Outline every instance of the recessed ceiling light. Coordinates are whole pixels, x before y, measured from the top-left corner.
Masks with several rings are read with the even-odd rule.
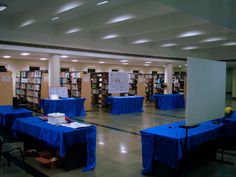
[[[107,22],[108,24],[115,23],[128,20],[134,18],[134,16],[132,15],[123,15],[113,18]]]
[[[103,61],[98,62],[101,64],[106,63]]]
[[[46,58],[40,58],[41,61],[45,61],[49,59]]]
[[[232,46],[236,45],[236,41],[234,42],[228,42],[223,44],[223,46]]]
[[[55,12],[58,14],[61,13],[71,10],[82,5],[82,3],[77,1],[74,1],[70,2],[66,4],[57,10],[59,11]]]
[[[78,62],[78,60],[72,60],[72,62]]]
[[[123,63],[123,65],[128,65],[128,63]]]
[[[149,61],[148,61],[144,62],[148,64],[153,63]]]
[[[107,35],[101,38],[104,39],[110,39],[119,37],[119,35],[117,34],[111,34]]]
[[[30,25],[36,21],[34,19],[30,19],[28,20],[27,20],[21,23],[20,26],[21,28],[26,26]]]
[[[98,6],[101,5],[108,3],[108,1],[104,1],[97,3]]]
[[[65,55],[61,55],[60,58],[68,58],[70,56]]]
[[[30,54],[31,53],[24,52],[19,55],[25,56],[29,56]]]
[[[54,17],[51,19],[52,21],[57,20],[60,18],[57,16],[55,17]]]
[[[177,43],[166,43],[164,44],[163,44],[159,47],[168,47],[177,46]]]
[[[12,57],[8,55],[4,55],[3,58],[10,58]]]
[[[180,69],[182,66],[179,66]]]
[[[7,7],[5,4],[0,4],[0,11],[4,11]]]
[[[137,44],[146,43],[152,41],[149,39],[140,39],[135,41],[134,40],[133,44]]]
[[[199,48],[196,46],[189,46],[187,47],[183,47],[182,50],[191,50]]]
[[[74,33],[82,30],[80,29],[82,28],[75,27],[73,28],[72,28],[66,31],[65,34],[69,34]]]
[[[177,37],[188,37],[200,35],[205,34],[203,31],[188,31],[190,32],[185,32],[178,35]]]
[[[144,64],[144,66],[151,66],[148,64]]]
[[[201,41],[202,42],[212,42],[224,40],[226,38],[220,37],[211,37],[213,38],[208,38]]]
[[[122,63],[128,62],[128,60],[121,60]]]

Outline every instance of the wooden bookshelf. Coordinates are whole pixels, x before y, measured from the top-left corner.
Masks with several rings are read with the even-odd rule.
[[[68,96],[71,97],[71,81],[70,72],[61,72],[60,75],[60,86],[63,87],[67,87],[68,91]]]
[[[156,74],[158,75],[154,76],[154,94],[163,94],[164,92],[164,74]]]
[[[137,88],[137,95],[145,97],[146,96],[145,91],[145,86],[144,75],[138,75]]]
[[[1,97],[0,101],[0,105],[12,105],[13,91],[12,74],[12,72],[0,72],[0,99]]]
[[[151,74],[144,74],[144,78],[145,92],[145,99],[146,101],[150,101],[152,100],[151,97],[154,93],[154,76]]]
[[[130,73],[129,76],[129,91],[128,95],[137,95],[137,90],[138,76],[140,74],[134,73]]]

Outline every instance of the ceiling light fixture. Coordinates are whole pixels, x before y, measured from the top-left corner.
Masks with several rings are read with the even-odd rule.
[[[111,19],[107,22],[108,24],[115,23],[128,20],[134,18],[134,16],[132,15],[120,15],[122,16],[115,17]]]
[[[236,41],[232,41],[234,42],[228,42],[223,44],[223,46],[232,46],[236,45]]]
[[[128,60],[121,60],[122,63],[128,62]]]
[[[119,37],[119,35],[117,34],[111,34],[107,35],[101,38],[104,39],[110,39]]]
[[[29,56],[30,54],[31,53],[24,52],[19,55],[25,56]]]
[[[128,63],[123,63],[123,65],[128,65]]]
[[[134,40],[133,44],[140,44],[150,42],[152,41],[149,39],[140,39],[135,41]]]
[[[35,20],[34,19],[31,19],[27,20],[21,23],[20,26],[21,28],[27,26],[28,26],[35,22]]]
[[[108,1],[104,1],[97,3],[98,6],[101,5],[108,3]]]
[[[41,61],[45,61],[49,59],[46,58],[40,58]]]
[[[148,64],[144,64],[144,66],[151,66]]]
[[[180,69],[182,66],[179,66]]]
[[[82,3],[81,2],[73,1],[71,2],[66,4],[60,8],[58,10],[56,13],[57,14],[65,12],[73,9],[82,5]]]
[[[69,34],[74,33],[82,30],[80,29],[82,28],[75,27],[73,28],[72,28],[66,31],[65,34]]]
[[[177,46],[177,43],[166,43],[164,44],[163,44],[159,47],[168,47]]]
[[[187,47],[183,47],[182,50],[191,50],[199,48],[196,46],[189,46]]]
[[[10,58],[12,57],[8,55],[4,55],[3,58]]]
[[[149,64],[153,62],[147,61],[144,63]]]
[[[202,42],[212,42],[224,40],[226,38],[220,37],[211,37],[213,38],[208,38],[201,41]]]
[[[54,17],[50,20],[54,21],[59,19],[59,17],[57,16],[55,17]]]
[[[72,60],[72,62],[78,62],[78,60]]]
[[[7,7],[8,6],[4,4],[0,4],[0,11],[4,11]]]
[[[61,55],[60,58],[68,58],[70,56],[65,55]]]
[[[200,35],[205,34],[203,31],[188,31],[190,32],[185,32],[178,35],[177,37],[188,37]]]
[[[165,67],[165,65],[162,66]]]
[[[98,62],[101,64],[102,64],[106,63],[103,61]]]

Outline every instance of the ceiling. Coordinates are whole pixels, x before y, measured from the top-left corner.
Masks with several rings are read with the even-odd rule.
[[[0,56],[7,55],[12,55],[16,58],[23,58],[18,54],[23,51],[29,51],[34,53],[29,59],[38,59],[42,57],[47,57],[51,54],[68,54],[70,59],[77,59],[90,62],[94,62],[106,60],[108,63],[116,60],[127,59],[135,63],[140,64],[150,60],[159,64],[176,61],[184,63],[187,56],[223,60],[227,60],[236,61],[236,41],[235,22],[231,16],[234,15],[234,8],[236,4],[231,0],[225,0],[223,4],[218,0],[214,0],[214,4],[211,4],[213,0],[201,0],[197,1],[191,0],[178,0],[178,2],[173,0],[108,0],[108,2],[101,5],[96,4],[100,2],[104,2],[104,0],[77,0],[73,1],[63,0],[10,0],[0,0],[0,3],[6,3],[7,9],[0,12]],[[194,32],[195,36],[181,37],[187,32]],[[125,18],[128,20],[120,21],[114,17],[120,17]],[[59,19],[51,20],[55,17]],[[115,20],[120,22],[113,23]],[[50,50],[46,50],[47,46]]]

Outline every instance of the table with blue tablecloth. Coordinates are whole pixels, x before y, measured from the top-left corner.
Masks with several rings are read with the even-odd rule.
[[[139,112],[143,112],[143,103],[144,97],[140,96],[111,96],[106,99],[106,103],[112,105],[112,108],[111,113],[114,114],[121,114],[130,113]]]
[[[29,136],[42,141],[56,148],[59,148],[59,153],[60,157],[65,159],[69,158],[67,155],[69,147],[77,143],[86,143],[86,146],[84,154],[88,155],[87,156],[86,166],[83,170],[90,170],[94,168],[96,164],[96,155],[95,157],[96,149],[96,127],[91,125],[92,126],[78,128],[76,129],[63,126],[59,125],[53,125],[46,122],[42,120],[38,117],[30,117],[23,119],[17,119],[12,126],[12,130],[16,137],[20,137]],[[78,156],[77,163],[81,160]]]
[[[223,118],[224,126],[224,135],[228,137],[230,137],[236,139],[236,110],[234,110],[233,114],[229,117],[227,117]]]
[[[156,105],[157,108],[163,110],[168,110],[180,108],[185,108],[185,104],[184,95],[180,94],[154,94],[156,95],[152,95],[152,99],[155,101]]]
[[[12,124],[15,120],[15,119],[19,118],[30,117],[32,116],[32,111],[22,108],[18,108],[16,109],[14,108],[10,105],[2,105],[4,106],[0,106],[0,125],[4,127],[9,126],[7,125],[12,125]]]
[[[40,105],[41,109],[43,109],[44,115],[46,115],[50,113],[60,112],[61,113],[65,113],[65,115],[69,117],[82,116],[86,115],[84,107],[85,98],[63,98],[61,99],[55,100],[45,99],[41,100]]]
[[[174,169],[178,169],[180,160],[183,158],[184,150],[184,145],[186,132],[186,128],[180,128],[179,125],[182,125],[186,122],[184,121],[158,126],[142,130],[141,132],[142,146],[143,174],[153,173],[154,169],[154,160],[158,161],[167,165]],[[197,127],[188,129],[188,150],[190,150],[197,146],[209,141],[217,139],[222,137],[223,124],[215,124],[211,121],[202,123]]]

